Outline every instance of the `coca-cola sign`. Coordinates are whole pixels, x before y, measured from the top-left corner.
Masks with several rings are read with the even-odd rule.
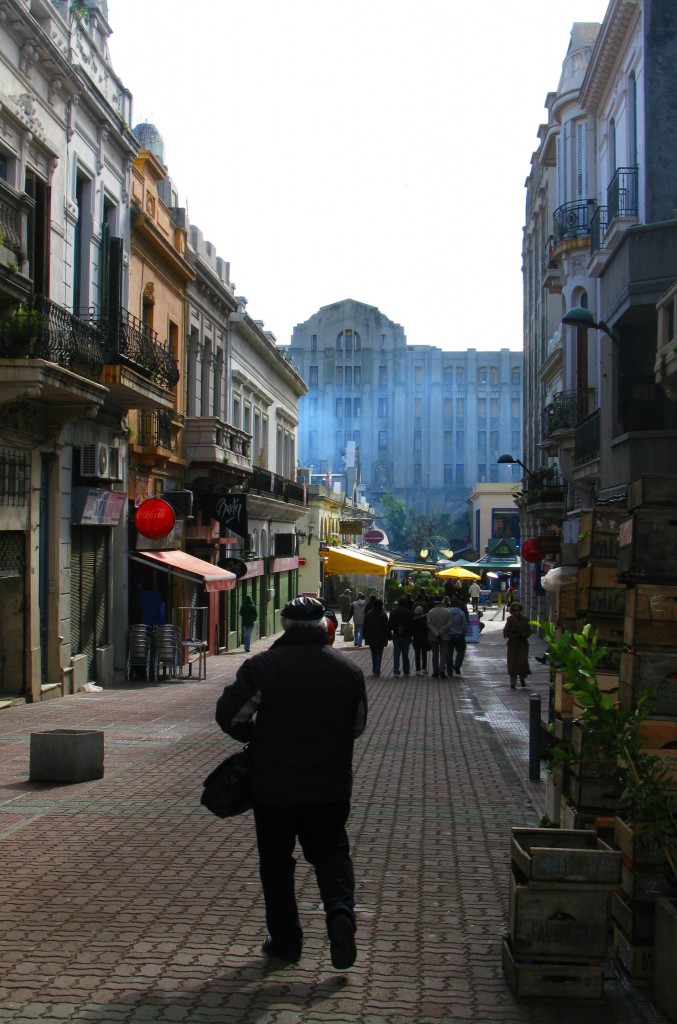
[[[380,544],[385,538],[385,534],[381,530],[375,529],[365,531],[364,538],[365,543],[372,544]]]

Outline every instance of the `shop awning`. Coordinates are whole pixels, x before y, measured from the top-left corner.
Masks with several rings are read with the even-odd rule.
[[[147,566],[150,564],[155,568],[189,580],[202,582],[207,592],[235,589],[237,578],[234,574],[210,563],[177,549],[167,550],[139,551],[129,555],[131,559]]]
[[[392,561],[386,561],[364,553],[360,550],[341,547],[329,547],[326,552],[325,572],[329,574],[339,574],[348,573],[364,575],[370,575],[387,576],[392,566]]]

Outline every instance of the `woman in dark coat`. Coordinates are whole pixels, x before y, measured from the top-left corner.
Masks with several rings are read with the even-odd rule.
[[[380,598],[373,597],[372,602],[372,607],[365,612],[364,625],[364,640],[366,645],[370,647],[372,660],[373,676],[380,676],[382,657],[391,635],[388,616],[384,609],[383,602]]]
[[[518,675],[523,688],[525,684],[525,677],[530,674],[528,655],[528,637],[532,634],[532,629],[528,620],[522,613],[522,605],[518,602],[513,602],[510,607],[510,613],[505,623],[503,634],[507,641],[507,665],[511,688],[515,688]]]
[[[414,651],[416,675],[427,675],[427,658],[429,649],[427,617],[427,609],[421,604],[417,604],[414,609],[413,614],[413,630],[412,639]]]

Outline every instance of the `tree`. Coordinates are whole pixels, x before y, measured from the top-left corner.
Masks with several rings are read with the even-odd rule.
[[[389,493],[385,493],[381,498],[382,510],[380,516],[383,522],[388,538],[389,546],[395,550],[403,550],[406,546],[407,524],[407,513],[404,501]]]

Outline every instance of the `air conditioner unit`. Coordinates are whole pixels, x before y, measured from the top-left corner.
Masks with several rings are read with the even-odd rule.
[[[80,476],[85,477],[92,477],[100,479],[111,479],[118,477],[118,458],[119,454],[118,450],[113,450],[113,458],[109,446],[100,442],[81,445],[81,457]]]

